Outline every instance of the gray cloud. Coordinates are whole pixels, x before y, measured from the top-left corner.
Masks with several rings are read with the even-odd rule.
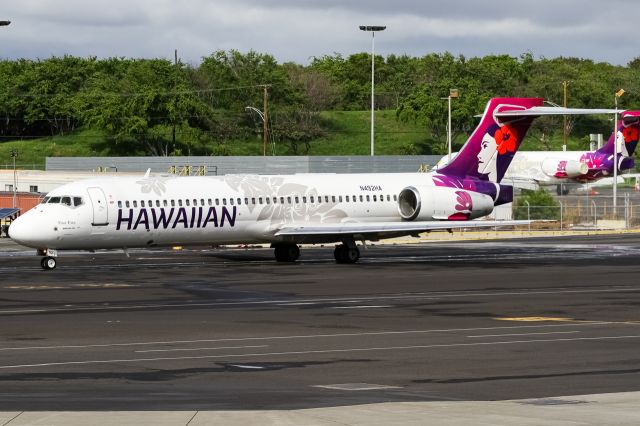
[[[281,62],[290,61],[306,64],[310,57],[336,53],[345,55],[371,50],[371,36],[358,30],[358,25],[387,25],[387,30],[376,37],[376,51],[381,54],[406,54],[420,56],[428,53],[448,51],[470,57],[491,54],[508,54],[516,56],[526,52],[545,57],[572,56],[623,64],[637,56],[634,48],[623,42],[628,22],[634,22],[636,2],[632,0],[610,0],[605,3],[594,0],[538,0],[534,2],[517,0],[455,0],[451,1],[377,0],[364,1],[334,0],[191,0],[185,3],[166,0],[55,0],[23,0],[4,5],[0,18],[13,20],[12,26],[0,28],[0,57],[17,58],[39,58],[67,54],[83,56],[172,57],[173,48],[177,48],[182,59],[197,64],[200,58],[220,49],[254,50],[272,54]]]

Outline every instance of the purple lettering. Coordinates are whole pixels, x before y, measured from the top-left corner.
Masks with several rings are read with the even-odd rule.
[[[202,228],[205,228],[209,222],[213,222],[214,226],[214,227],[218,227],[218,221],[217,212],[215,208],[214,207],[210,207],[208,211],[203,224],[202,223]]]
[[[228,220],[229,224],[232,228],[235,224],[236,216],[237,209],[236,211],[236,206],[232,206],[232,214],[230,214],[228,209],[224,205],[222,208],[221,220],[220,223],[220,227],[224,227],[225,216]]]
[[[146,209],[141,209],[135,224],[133,228],[135,230],[137,229],[139,225],[144,224],[145,228],[149,231],[149,221],[148,214]]]
[[[187,220],[186,211],[182,206],[178,210],[175,221],[174,222],[172,228],[175,229],[178,223],[183,223],[184,227],[184,228],[188,228],[188,224]]]
[[[158,229],[161,224],[163,229],[167,229],[167,228],[171,222],[172,216],[173,218],[174,208],[171,208],[167,217],[164,209],[159,209],[159,213],[156,215],[156,209],[151,210],[153,222],[154,229]]]
[[[126,222],[127,224],[127,229],[130,230],[133,219],[133,209],[129,209],[129,216],[127,217],[123,217],[122,213],[123,209],[119,209],[118,212],[118,220],[116,230],[120,230],[122,222]]]

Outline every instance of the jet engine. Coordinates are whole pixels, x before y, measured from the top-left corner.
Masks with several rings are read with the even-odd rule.
[[[578,161],[570,160],[546,159],[542,162],[542,172],[548,176],[559,178],[574,178],[586,174],[589,170],[586,164]]]
[[[465,189],[444,187],[418,186],[408,186],[401,191],[398,198],[398,208],[401,218],[407,221],[440,220],[462,220],[473,219],[484,216],[492,212],[494,205],[493,199],[487,195]]]

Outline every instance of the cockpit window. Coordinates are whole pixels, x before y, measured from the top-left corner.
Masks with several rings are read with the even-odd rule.
[[[56,204],[60,203],[61,197],[56,197],[54,196],[49,198],[48,203],[55,204]]]
[[[48,196],[44,198],[41,202],[41,204],[45,204],[49,202],[50,196],[49,198]]]
[[[61,204],[64,204],[68,206],[72,206],[71,201],[71,197],[67,196],[63,196],[61,199]]]
[[[73,202],[75,207],[80,206],[84,204],[83,201],[82,197],[73,197]]]

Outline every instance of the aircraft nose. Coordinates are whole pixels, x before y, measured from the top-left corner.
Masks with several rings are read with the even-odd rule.
[[[19,244],[30,247],[35,247],[34,243],[35,244],[39,236],[37,229],[31,225],[25,216],[21,216],[14,220],[9,227],[8,232],[10,238]]]

